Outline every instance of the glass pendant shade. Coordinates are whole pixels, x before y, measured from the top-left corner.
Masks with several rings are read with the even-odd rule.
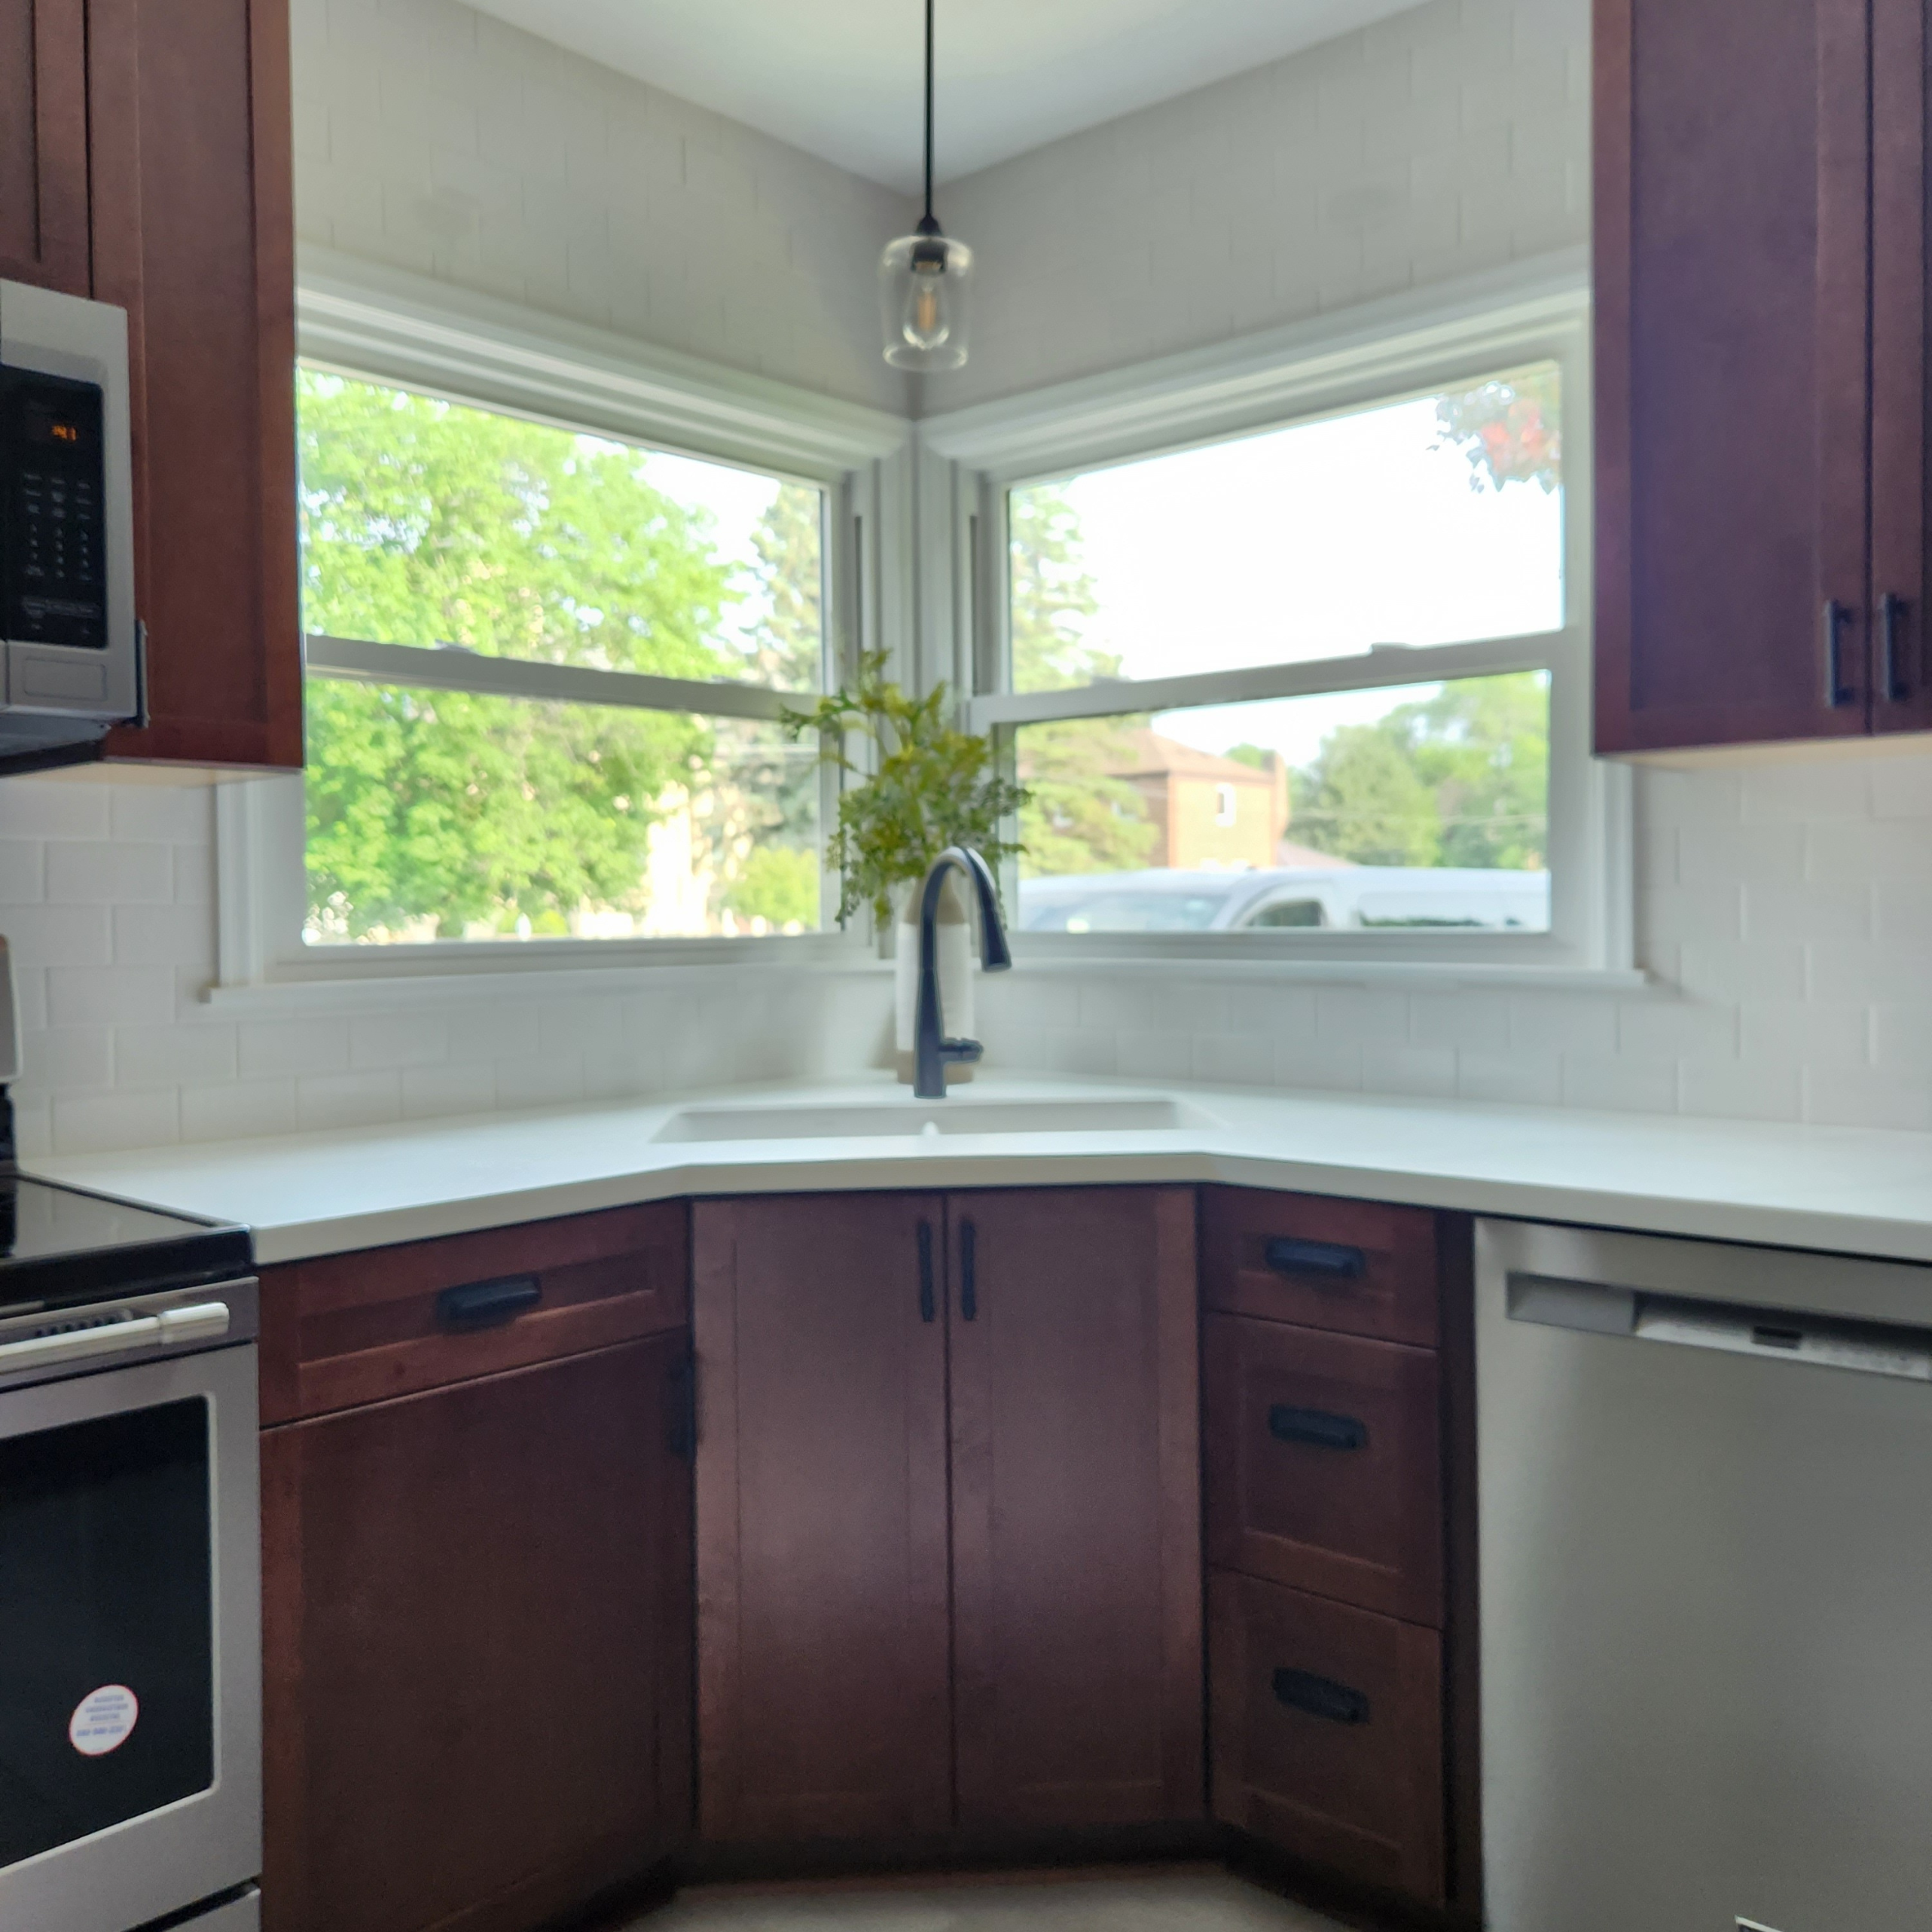
[[[889,243],[880,260],[879,283],[886,361],[895,366],[917,371],[956,369],[967,361],[973,252],[966,244],[923,227],[921,231]]]

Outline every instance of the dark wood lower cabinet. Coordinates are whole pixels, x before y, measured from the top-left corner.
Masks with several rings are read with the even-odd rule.
[[[690,1810],[690,1467],[676,1451],[686,1338],[676,1332],[264,1432],[266,1927],[276,1932],[520,1932],[642,1872],[687,1836]]]
[[[945,1830],[952,1815],[948,1677],[944,1203],[940,1196],[877,1194],[700,1201],[694,1211],[694,1309],[700,1403],[698,1459],[699,1717],[701,1834],[715,1841],[922,1836]]]
[[[786,1198],[700,1203],[694,1215],[694,1314],[701,1403],[698,1481],[700,1824],[708,1841],[877,1838],[1198,1820],[1204,1814],[1193,1196],[1189,1189],[1100,1189],[977,1194]]]
[[[1217,1818],[1334,1872],[1433,1905],[1445,1900],[1443,1743],[1441,1639],[1436,1631],[1243,1576],[1216,1571],[1210,1579],[1210,1652],[1213,1676],[1214,1811]]]
[[[959,1824],[969,1829],[1165,1822],[1204,1814],[1194,1195],[1189,1189],[1094,1189],[960,1195],[950,1198],[954,1702]]]

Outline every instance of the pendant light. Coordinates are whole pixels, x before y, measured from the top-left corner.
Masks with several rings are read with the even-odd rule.
[[[926,0],[924,212],[915,233],[891,241],[880,260],[879,280],[886,361],[896,367],[926,372],[957,368],[967,361],[968,302],[974,256],[968,246],[944,235],[933,213],[934,0]]]

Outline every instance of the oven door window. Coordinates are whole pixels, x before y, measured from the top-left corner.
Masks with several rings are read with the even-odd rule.
[[[209,1407],[194,1397],[0,1439],[0,1868],[208,1790],[214,1775]]]

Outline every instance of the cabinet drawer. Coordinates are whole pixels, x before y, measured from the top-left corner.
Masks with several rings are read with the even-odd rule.
[[[1204,1190],[1202,1223],[1203,1291],[1207,1308],[1427,1347],[1436,1345],[1438,1329],[1436,1222],[1431,1211],[1374,1203],[1239,1189],[1214,1188]]]
[[[688,1309],[688,1209],[679,1202],[623,1209],[306,1261],[262,1271],[261,1393],[264,1425],[337,1410],[652,1335],[683,1324]]]
[[[1311,1863],[1432,1904],[1444,1900],[1444,1805],[1440,1640],[1434,1631],[1251,1579],[1217,1571],[1209,1579],[1214,1815]]]
[[[1204,1323],[1204,1391],[1208,1546],[1211,1563],[1421,1623],[1439,1625],[1442,1611],[1442,1495],[1437,1357],[1429,1351],[1230,1315],[1210,1314]]]

